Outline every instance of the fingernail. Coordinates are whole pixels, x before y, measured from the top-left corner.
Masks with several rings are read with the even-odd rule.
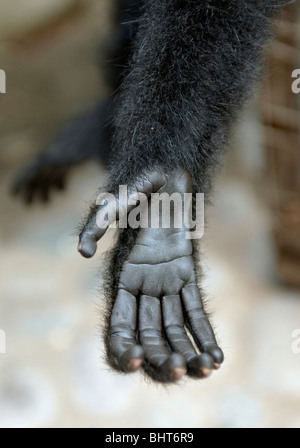
[[[170,376],[172,381],[177,381],[181,379],[185,374],[186,373],[186,369],[179,367],[174,369],[173,369]]]
[[[85,238],[80,241],[78,245],[78,251],[83,257],[88,258],[92,258],[95,254],[97,249],[97,245],[95,241],[94,241],[90,238]]]
[[[137,359],[133,358],[135,359],[131,359],[128,364],[128,370],[133,371],[135,371],[141,367],[143,361],[141,359]]]
[[[205,368],[201,370],[202,374],[205,378],[209,378],[207,377],[211,376],[212,372],[213,371],[209,369],[205,369]]]

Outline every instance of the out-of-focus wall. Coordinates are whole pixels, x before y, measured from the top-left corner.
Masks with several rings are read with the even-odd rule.
[[[46,0],[14,0],[13,4],[10,0],[1,0],[0,3],[1,12],[0,21],[0,39],[3,40],[15,39],[15,38],[37,30],[49,25],[49,23],[61,18],[62,15],[68,13],[72,7],[78,4],[80,0],[53,0],[50,2]]]

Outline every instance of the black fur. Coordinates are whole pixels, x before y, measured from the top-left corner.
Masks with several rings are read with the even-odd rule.
[[[136,39],[129,71],[122,85],[117,112],[114,122],[113,153],[109,176],[105,189],[116,193],[120,184],[132,185],[143,172],[159,167],[168,173],[179,167],[183,167],[192,175],[194,191],[209,194],[214,174],[220,165],[234,121],[242,105],[251,95],[254,83],[260,72],[263,46],[271,34],[272,19],[284,2],[279,0],[187,0],[149,0],[144,7],[144,13],[140,19],[140,26]],[[111,361],[108,341],[109,321],[117,290],[120,271],[133,246],[137,232],[129,229],[122,232],[117,245],[113,251],[106,275],[105,294],[108,309],[104,334],[106,341],[108,363],[115,367]],[[151,377],[155,379],[155,374],[151,373]]]
[[[141,176],[159,169],[169,176],[178,169],[182,169],[191,176],[193,192],[210,193],[214,175],[221,162],[230,136],[231,128],[241,107],[251,94],[254,83],[260,72],[262,54],[264,45],[271,34],[272,19],[286,0],[118,0],[115,21],[121,23],[108,48],[106,58],[107,78],[112,94],[108,102],[103,102],[88,119],[87,123],[100,123],[96,132],[91,131],[92,126],[83,126],[76,122],[81,141],[86,141],[85,133],[93,133],[92,146],[99,149],[90,153],[106,160],[110,159],[110,172],[104,190],[117,194],[120,185],[134,186]],[[115,360],[112,356],[109,342],[110,320],[116,297],[119,280],[124,264],[131,252],[139,232],[131,229],[122,230],[116,246],[111,253],[105,278],[105,295],[107,307],[104,329],[108,363],[116,369]],[[32,193],[38,186],[35,180],[40,178],[41,170],[39,163],[30,173],[30,183],[23,173],[17,189],[28,189]],[[64,133],[61,146],[62,166],[67,165],[72,159],[65,150],[69,136]],[[146,361],[144,369],[153,379],[163,381]],[[97,209],[93,207],[88,216],[88,221],[93,217]],[[52,160],[53,148],[46,157]],[[81,237],[86,230],[86,224],[82,229]],[[194,261],[197,252],[194,244]],[[81,156],[87,155],[82,148]],[[186,315],[186,326],[190,328]]]
[[[128,74],[123,84],[119,99],[120,103],[116,117],[113,144],[113,156],[110,177],[107,184],[108,191],[117,191],[119,185],[132,183],[146,169],[160,165],[167,173],[182,166],[192,174],[195,190],[206,193],[210,191],[212,173],[220,161],[233,121],[242,104],[252,91],[253,81],[257,76],[263,45],[270,32],[271,19],[283,4],[283,0],[148,0],[144,8],[145,12],[140,19],[140,27],[135,43],[135,49]]]

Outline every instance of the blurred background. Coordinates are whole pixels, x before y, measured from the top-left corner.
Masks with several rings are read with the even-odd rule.
[[[106,175],[105,169],[90,161],[72,171],[66,192],[54,194],[48,206],[37,204],[28,208],[9,194],[13,177],[28,159],[40,151],[62,122],[107,94],[103,76],[97,65],[100,41],[110,35],[113,2],[109,0],[0,0],[0,68],[6,71],[8,93],[0,95],[0,328],[6,332],[6,354],[0,354],[0,427],[106,427],[187,428],[300,427],[300,355],[292,352],[292,333],[300,327],[300,204],[299,97],[291,92],[291,72],[300,67],[300,23],[298,5],[291,4],[276,27],[277,39],[269,46],[264,78],[252,103],[248,105],[241,118],[224,169],[218,178],[213,198],[214,206],[208,212],[209,226],[202,244],[205,289],[219,339],[226,356],[224,367],[205,382],[185,381],[179,385],[166,388],[146,383],[141,375],[120,376],[110,372],[102,360],[103,345],[98,331],[101,276],[103,260],[100,254],[92,261],[83,260],[76,252],[76,227],[96,189],[101,185]]]

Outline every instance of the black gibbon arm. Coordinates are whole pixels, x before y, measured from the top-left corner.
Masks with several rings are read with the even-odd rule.
[[[253,83],[259,72],[262,49],[270,33],[271,20],[284,1],[278,0],[149,0],[145,4],[135,42],[133,56],[118,99],[118,107],[114,122],[113,155],[109,176],[105,188],[107,192],[117,194],[120,184],[129,186],[131,194],[139,192],[149,195],[154,192],[180,193],[195,192],[209,193],[213,175],[221,160],[234,118],[251,91]],[[185,373],[193,377],[204,378],[221,365],[224,359],[203,306],[203,294],[197,284],[199,273],[196,257],[196,245],[184,237],[184,229],[174,229],[127,229],[122,231],[118,243],[113,252],[106,277],[107,318],[104,332],[108,362],[118,371],[133,372],[141,367],[152,379],[162,382],[178,381]],[[79,251],[87,258],[94,255],[98,241],[106,231],[97,227],[96,214],[102,208],[109,207],[109,202],[103,201],[102,205],[93,207],[80,234]]]
[[[110,221],[101,230],[97,225],[97,212],[109,212],[110,202],[105,200],[107,192],[117,195],[120,185],[128,185],[128,199],[137,198],[140,192],[149,197],[153,193],[179,193],[183,199],[185,193],[209,193],[214,175],[221,162],[235,117],[252,91],[253,81],[258,77],[263,47],[270,34],[272,19],[286,0],[114,0],[117,7],[116,22],[122,23],[109,42],[107,58],[107,78],[112,95],[66,127],[56,141],[22,171],[15,182],[14,191],[30,202],[36,198],[47,199],[52,188],[62,188],[69,168],[92,156],[110,163],[110,173],[103,191],[101,204],[92,207],[80,233],[79,250],[83,256],[90,258],[95,254],[98,242],[103,236]],[[105,277],[105,300],[106,306],[104,336],[108,363],[119,372],[134,372],[140,368],[154,380],[165,383],[178,381],[186,373],[193,378],[205,378],[222,364],[224,357],[204,308],[204,294],[198,285],[201,278],[196,242],[186,239],[186,229],[173,226],[176,216],[172,216],[170,228],[127,229],[121,230],[118,242],[111,254]],[[124,204],[120,203],[119,216]]]

